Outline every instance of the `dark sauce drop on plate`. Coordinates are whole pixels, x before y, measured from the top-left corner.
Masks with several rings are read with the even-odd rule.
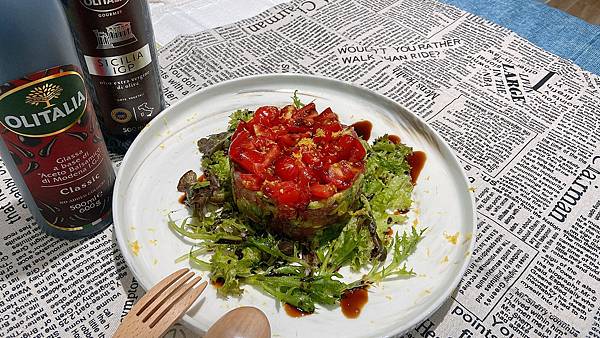
[[[219,277],[215,280],[211,280],[211,284],[216,288],[221,288],[224,284],[224,279]]]
[[[357,318],[368,301],[368,291],[364,288],[355,288],[344,292],[340,301],[340,305],[343,313],[346,317],[352,319]]]
[[[407,161],[411,167],[411,171],[410,172],[412,184],[415,185],[420,174],[425,164],[427,156],[423,151],[415,151],[406,157]]]
[[[287,303],[285,303],[283,307],[284,307],[285,312],[291,317],[297,318],[298,317],[302,317],[312,314],[301,310],[294,306]]]
[[[363,140],[368,141],[371,135],[372,127],[373,127],[371,122],[366,120],[364,121],[360,121],[355,123],[350,126],[354,128],[354,129],[358,136],[362,138]]]
[[[186,196],[185,192],[184,194],[183,194],[179,197],[178,202],[181,204],[185,204]]]

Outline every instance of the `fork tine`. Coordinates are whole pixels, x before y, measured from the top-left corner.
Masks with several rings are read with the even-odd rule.
[[[182,268],[162,280],[156,285],[149,290],[147,292],[130,310],[132,314],[138,315],[151,303],[161,294],[176,280],[189,271],[189,268]]]
[[[163,304],[166,300],[170,298],[172,294],[176,293],[187,281],[195,275],[192,270],[181,277],[177,280],[171,283],[168,288],[158,295],[154,301],[148,304],[143,312],[143,317],[142,322],[146,322]],[[142,313],[137,314],[142,316]]]
[[[184,315],[204,290],[207,285],[206,280],[197,287],[186,290],[183,295],[172,301],[170,306],[165,306],[165,308],[160,311],[154,320],[151,320],[150,325],[151,330],[155,331],[159,334],[163,334],[177,321]],[[193,281],[189,283],[192,286],[198,282]]]
[[[203,277],[199,276],[191,280],[190,282],[186,283],[180,287],[174,292],[169,295],[160,305],[155,308],[152,314],[145,317],[143,321],[149,323],[151,329],[156,323],[164,314],[169,309],[186,293],[199,282]]]

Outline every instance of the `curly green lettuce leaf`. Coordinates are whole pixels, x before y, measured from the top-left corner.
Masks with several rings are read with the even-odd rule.
[[[178,187],[179,191],[186,192],[186,205],[193,209],[195,216],[203,217],[211,208],[211,206],[221,206],[229,200],[231,195],[231,184],[230,163],[228,157],[222,149],[209,154],[204,154],[202,161],[202,165],[204,177],[203,181],[198,181],[196,173],[190,170],[181,178]]]
[[[252,118],[254,113],[250,111],[247,109],[239,109],[230,115],[230,119],[228,125],[228,132],[233,133],[236,129],[238,125],[241,121],[247,122],[248,121]]]
[[[406,265],[405,261],[416,249],[417,245],[422,239],[426,229],[418,230],[414,227],[412,227],[411,233],[404,231],[401,237],[397,232],[394,241],[394,248],[392,252],[392,260],[388,265],[384,265],[384,263],[374,265],[370,272],[365,276],[363,277],[363,281],[366,281],[370,283],[377,283],[391,277],[411,277],[415,275],[412,269],[409,269]]]
[[[243,237],[230,234],[223,231],[209,230],[200,225],[201,221],[194,217],[183,219],[179,224],[173,220],[169,220],[168,224],[171,229],[182,236],[190,239],[207,240],[215,242],[222,240],[237,241],[241,241]]]
[[[245,279],[246,283],[259,287],[277,299],[283,302],[294,306],[303,311],[310,313],[315,312],[315,304],[332,305],[339,301],[344,291],[348,288],[346,284],[332,277],[342,277],[338,274],[326,274],[324,275],[306,277],[300,276],[277,276],[255,275]]]
[[[257,266],[261,263],[261,254],[259,250],[251,247],[246,247],[240,250],[233,246],[220,245],[216,249],[211,257],[210,262],[211,280],[220,282],[223,284],[217,289],[217,293],[222,296],[233,295],[240,295],[243,291],[241,287],[241,283],[244,278],[254,275],[253,268]],[[241,251],[241,257],[239,257],[237,251]]]
[[[230,186],[231,182],[230,163],[229,159],[227,155],[224,150],[220,150],[215,152],[209,156],[204,156],[202,159],[202,168],[204,168],[204,171],[209,171],[216,176],[219,181],[220,186],[226,188]]]
[[[249,235],[253,234],[253,230],[233,211],[231,205],[227,203],[221,207],[208,212],[201,217],[193,216],[185,218],[178,223],[168,214],[168,224],[171,229],[182,236],[187,238],[214,242],[225,241],[241,242]]]
[[[386,135],[375,140],[373,144],[369,149],[366,165],[364,188],[363,193],[369,201],[370,207],[377,223],[378,228],[382,232],[392,223],[402,223],[406,217],[399,212],[409,210],[412,202],[411,197],[413,187],[410,176],[410,166],[405,157],[412,152],[412,148],[406,146],[402,144],[394,144]]]
[[[398,211],[404,211],[409,209],[412,204],[411,195],[413,188],[410,178],[410,176],[395,176],[387,180],[385,187],[370,200],[370,206],[376,221],[379,228],[387,228],[388,225],[392,223],[402,223],[406,220],[406,216]]]
[[[317,256],[321,262],[321,266],[319,270],[319,274],[330,273],[336,271],[344,265],[350,265],[353,270],[358,270],[371,261],[371,255],[373,248],[373,243],[370,238],[368,228],[360,226],[362,221],[362,216],[353,216],[338,237],[326,245],[324,245],[317,249]]]
[[[305,261],[297,257],[297,251],[294,247],[293,251],[293,255],[288,255],[282,252],[279,246],[279,242],[272,235],[268,234],[262,237],[254,236],[247,239],[247,244],[253,246],[266,254],[276,259],[280,259],[292,263],[297,263],[303,266],[308,267],[308,263]]]
[[[217,151],[221,150],[227,152],[230,142],[231,132],[222,132],[220,133],[211,135],[207,137],[199,139],[197,143],[198,150],[202,153],[204,158],[209,157]]]

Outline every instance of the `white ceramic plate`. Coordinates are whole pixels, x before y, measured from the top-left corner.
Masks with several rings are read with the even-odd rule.
[[[167,213],[176,210],[180,218],[187,211],[177,202],[181,194],[175,189],[181,175],[189,169],[199,171],[201,156],[195,145],[199,138],[225,130],[229,114],[239,108],[255,109],[263,105],[283,106],[290,103],[295,89],[303,102],[314,100],[320,112],[330,106],[345,124],[369,119],[374,125],[372,138],[388,133],[399,135],[403,142],[426,153],[428,158],[414,192],[414,203],[409,222],[399,229],[407,229],[416,221],[420,227],[428,227],[427,234],[407,263],[418,275],[412,278],[389,281],[369,289],[369,300],[358,319],[346,319],[339,308],[330,309],[318,308],[315,314],[300,318],[290,318],[276,300],[250,287],[246,287],[242,297],[225,299],[217,297],[214,287],[209,287],[183,319],[187,326],[202,332],[229,310],[242,305],[252,305],[261,309],[270,319],[273,337],[380,337],[403,333],[433,313],[449,296],[460,280],[468,264],[474,243],[475,217],[472,197],[464,174],[455,156],[438,135],[420,119],[396,103],[371,91],[339,81],[314,76],[277,74],[243,78],[219,84],[193,94],[165,110],[146,127],[133,144],[122,162],[115,186],[113,207],[116,236],[125,259],[137,279],[146,290],[177,269],[188,266],[187,262],[175,264],[175,259],[191,248],[167,227]],[[455,241],[449,236],[458,235]]]

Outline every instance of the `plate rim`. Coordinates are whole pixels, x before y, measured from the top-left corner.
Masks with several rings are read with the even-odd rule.
[[[459,170],[465,189],[469,188],[467,176],[454,151],[442,137],[421,117],[405,107],[404,105],[366,87],[346,81],[320,75],[293,73],[269,73],[240,77],[220,82],[200,89],[178,100],[155,116],[135,138],[121,161],[114,186],[112,203],[113,219],[113,232],[117,240],[119,248],[128,267],[137,281],[145,291],[152,287],[147,285],[138,277],[139,273],[136,268],[135,261],[128,249],[125,236],[118,228],[126,227],[125,223],[119,226],[119,203],[118,192],[122,184],[124,168],[136,147],[141,143],[149,127],[161,122],[171,111],[175,110],[208,91],[215,90],[221,87],[226,87],[239,82],[267,81],[272,78],[305,79],[312,81],[322,81],[332,83],[338,86],[351,87],[355,90],[366,92],[385,102],[389,105],[398,107],[408,113],[431,134],[450,156],[452,162]],[[407,321],[407,324],[397,327],[382,337],[392,337],[403,334],[416,327],[419,323],[433,315],[451,296],[457,287],[471,263],[476,242],[477,222],[477,211],[473,192],[468,194],[470,203],[472,223],[472,234],[468,250],[470,254],[466,257],[459,271],[445,289],[440,297],[433,302],[428,311],[423,312]],[[190,329],[205,333],[206,329],[196,325],[195,320],[186,313],[180,320]]]

